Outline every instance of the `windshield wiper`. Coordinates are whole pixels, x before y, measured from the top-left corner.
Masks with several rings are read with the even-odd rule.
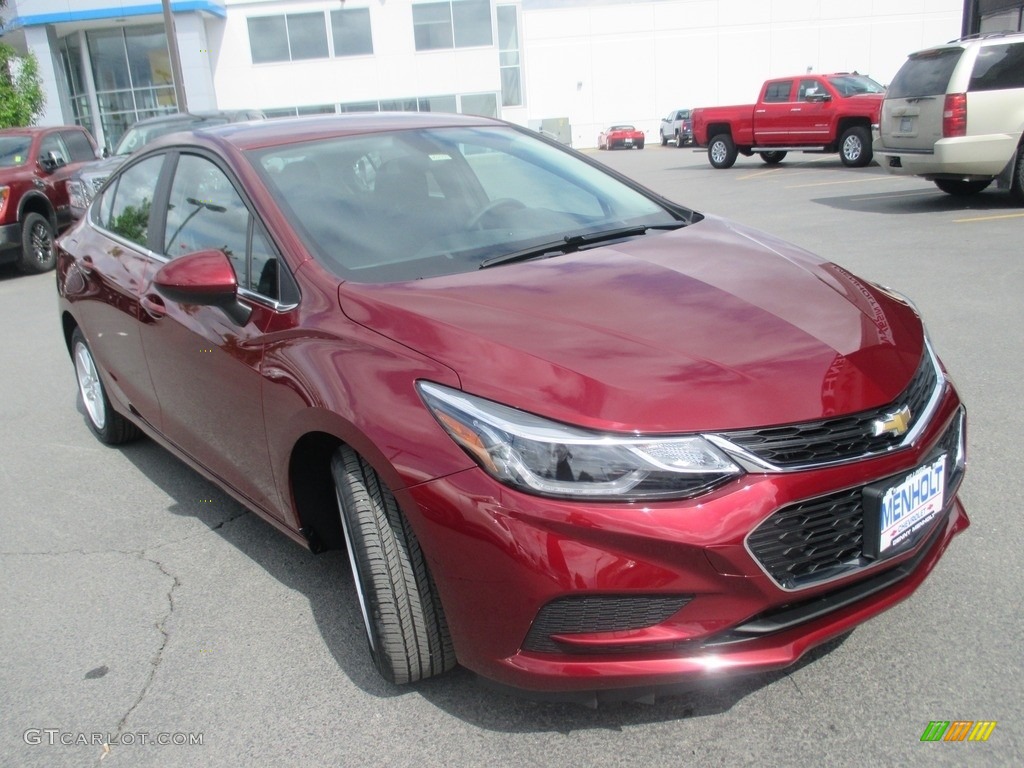
[[[643,235],[650,230],[672,230],[687,226],[683,221],[664,225],[640,225],[618,228],[583,234],[566,235],[560,239],[490,258],[481,262],[478,268],[482,269],[498,265],[537,258],[550,254],[565,254],[577,251],[583,247],[606,241]]]

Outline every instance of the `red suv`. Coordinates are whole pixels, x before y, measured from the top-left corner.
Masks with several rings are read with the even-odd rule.
[[[55,263],[53,240],[56,233],[71,222],[66,182],[84,164],[97,159],[96,145],[88,132],[77,126],[11,128],[0,131],[0,263],[16,261],[21,270],[29,273],[42,272],[53,268]]]

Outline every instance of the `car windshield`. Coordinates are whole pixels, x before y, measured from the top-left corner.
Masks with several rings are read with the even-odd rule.
[[[862,75],[840,75],[829,78],[829,81],[832,85],[843,97],[847,97],[862,94],[882,94],[886,92],[886,88],[869,77]]]
[[[8,168],[23,165],[27,161],[31,145],[31,141],[30,137],[22,136],[5,136],[0,138],[0,167]]]
[[[228,118],[216,117],[197,117],[193,119],[178,119],[145,124],[136,123],[124,134],[115,151],[114,155],[128,155],[137,150],[161,136],[176,132],[189,130],[199,127],[218,125],[229,122]]]
[[[630,125],[615,125],[608,130],[613,131],[631,131],[635,130],[634,126]]]
[[[681,209],[676,213],[597,167],[527,133],[512,128],[487,126],[413,130],[342,137],[250,150],[248,156],[314,256],[340,278],[362,282],[389,282],[465,272],[502,261],[502,257],[522,258],[539,257],[572,243],[571,251],[630,226],[633,237],[651,228],[675,228],[687,222],[689,212]]]

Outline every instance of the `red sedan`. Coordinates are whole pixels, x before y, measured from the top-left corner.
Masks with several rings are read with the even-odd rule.
[[[225,126],[163,138],[134,155],[102,186],[86,215],[58,244],[59,313],[90,429],[106,444],[148,435],[306,548],[348,550],[371,658],[388,681],[409,683],[461,665],[498,682],[533,691],[638,691],[707,675],[780,668],[912,594],[968,521],[957,494],[964,471],[965,409],[927,340],[921,319],[909,300],[773,237],[668,202],[589,158],[515,126],[470,116],[378,114]]]
[[[636,149],[643,149],[645,141],[644,133],[631,125],[615,125],[598,135],[598,150],[608,150],[617,148]]]

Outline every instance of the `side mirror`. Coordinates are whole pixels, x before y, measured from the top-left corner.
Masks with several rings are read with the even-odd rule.
[[[251,314],[251,310],[239,301],[237,279],[228,257],[221,250],[211,249],[194,252],[172,260],[163,265],[154,275],[153,283],[159,293],[176,303],[220,307],[233,321],[244,326]]]
[[[45,156],[40,156],[39,163],[45,172],[52,173],[66,164],[66,160],[54,151],[50,151]]]

